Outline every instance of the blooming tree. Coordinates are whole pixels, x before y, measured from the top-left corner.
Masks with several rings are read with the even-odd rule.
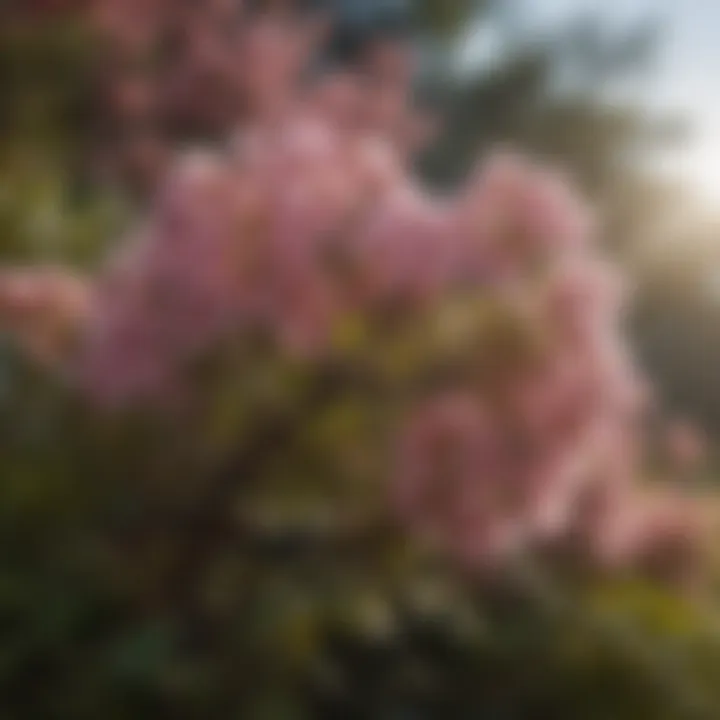
[[[7,269],[0,278],[0,321],[28,353],[61,377],[97,424],[138,416],[165,418],[163,441],[142,461],[138,491],[152,511],[134,522],[132,535],[155,562],[138,585],[141,608],[170,605],[192,630],[213,601],[198,597],[200,584],[240,538],[251,547],[317,540],[335,547],[397,540],[473,582],[512,573],[531,558],[552,567],[572,557],[594,573],[651,577],[673,587],[694,588],[705,567],[710,505],[689,489],[649,482],[648,421],[656,410],[651,392],[622,338],[625,283],[595,243],[593,215],[561,174],[506,152],[482,162],[463,186],[443,196],[424,187],[412,172],[413,155],[426,136],[412,104],[410,49],[393,42],[371,46],[357,67],[329,70],[308,80],[304,64],[311,55],[309,27],[272,14],[252,18],[227,45],[208,38],[205,20],[192,26],[193,72],[205,63],[224,78],[217,88],[198,75],[200,96],[187,77],[163,86],[168,98],[145,86],[122,85],[121,106],[130,112],[183,95],[187,108],[213,114],[218,106],[200,99],[205,90],[232,104],[231,86],[242,85],[245,114],[222,146],[180,153],[170,165],[156,198],[98,275],[84,278],[57,268]],[[107,2],[95,9],[122,47],[145,48],[160,24],[186,18],[160,11],[163,3]],[[685,466],[700,461],[699,439],[685,426],[673,430],[673,447]],[[194,10],[220,30],[235,5],[219,1]],[[109,550],[135,559],[133,542],[105,537]]]
[[[298,363],[305,374],[320,374],[339,361],[385,385],[384,355],[400,341],[414,342],[417,355],[397,380],[397,427],[390,429],[398,459],[387,471],[388,496],[410,529],[439,543],[464,563],[490,563],[523,545],[554,540],[577,528],[574,518],[588,495],[594,498],[593,520],[583,523],[591,551],[602,560],[629,564],[652,553],[655,541],[692,546],[701,510],[656,497],[663,490],[642,490],[642,425],[649,399],[646,384],[627,352],[621,334],[622,289],[618,273],[595,248],[590,213],[557,174],[504,154],[482,165],[465,186],[449,197],[435,197],[411,176],[406,135],[413,126],[406,51],[397,47],[379,50],[363,71],[329,73],[308,86],[297,83],[299,55],[278,41],[287,23],[265,16],[247,28],[239,52],[268,55],[252,63],[254,113],[223,150],[194,152],[176,162],[154,206],[101,277],[87,284],[51,271],[9,272],[2,286],[4,315],[34,349],[47,355],[62,349],[67,370],[78,387],[103,406],[176,401],[191,391],[192,369],[210,354],[232,342]],[[345,347],[352,325],[372,339],[359,348]],[[145,32],[151,25],[131,21],[127,28]],[[76,344],[67,350],[68,331]]]

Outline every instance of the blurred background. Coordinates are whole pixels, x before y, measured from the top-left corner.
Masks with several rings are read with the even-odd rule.
[[[240,561],[225,547],[207,569],[203,594],[215,614],[209,630],[183,592],[171,600],[158,596],[152,581],[177,536],[173,531],[150,539],[127,531],[138,519],[136,480],[147,471],[147,444],[168,438],[152,422],[87,440],[96,428],[43,372],[25,362],[10,340],[2,337],[0,356],[0,718],[157,718],[486,718],[490,720],[719,718],[717,611],[701,612],[675,597],[624,584],[582,594],[568,605],[531,601],[517,588],[484,589],[484,612],[476,612],[475,588],[463,594],[435,568],[416,585],[406,570],[405,556],[390,542],[379,563],[365,564],[364,553],[385,537],[335,556],[313,547],[298,561],[289,548],[248,541],[250,550]],[[508,144],[562,167],[596,207],[603,244],[629,275],[635,290],[627,330],[636,353],[658,390],[664,410],[698,424],[714,443],[720,436],[720,215],[720,112],[714,86],[720,71],[720,4],[702,0],[335,0],[329,3],[334,32],[318,65],[347,62],[355,46],[378,33],[412,37],[418,54],[417,95],[440,119],[439,139],[418,159],[418,172],[435,188],[452,189],[471,169],[476,156]],[[102,42],[88,27],[90,0],[0,0],[0,259],[4,264],[57,263],[94,270],[144,209],[171,150],[230,132],[241,113],[225,83],[203,65],[221,34],[203,19],[210,6],[232,13],[233,0],[164,3],[177,23],[151,70],[102,53]],[[597,609],[610,610],[624,640],[586,620]],[[127,41],[142,43],[143,0],[126,1],[138,10]],[[401,623],[387,597],[412,587]],[[97,539],[118,526],[121,552]],[[150,96],[140,80],[154,72]],[[662,658],[659,669],[647,670],[648,658]],[[197,48],[186,39],[207,30]],[[232,48],[232,32],[221,40]]]

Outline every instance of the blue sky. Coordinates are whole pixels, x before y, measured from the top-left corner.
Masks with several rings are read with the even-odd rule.
[[[659,21],[660,32],[657,59],[649,82],[642,88],[645,102],[676,114],[689,122],[692,133],[686,145],[661,160],[661,169],[682,178],[690,190],[703,200],[720,205],[720,98],[717,91],[720,84],[720,0],[504,0],[515,18],[520,17],[526,33],[531,36],[555,29],[575,16],[591,13],[605,25],[624,28],[636,21],[647,19]],[[468,36],[471,56],[481,58],[492,54],[492,37]]]
[[[659,51],[653,79],[647,90],[648,101],[661,107],[678,112],[690,121],[693,133],[686,147],[666,160],[667,171],[681,174],[691,187],[713,202],[720,203],[720,97],[718,91],[720,83],[720,0],[603,0],[517,0],[525,11],[526,22],[537,30],[554,25],[573,14],[590,11],[607,22],[623,25],[628,21],[647,17],[660,19],[661,25]]]
[[[526,8],[529,21],[539,25],[552,24],[575,13],[589,11],[611,23],[623,24],[627,22],[644,18],[658,18],[661,22],[661,33],[655,92],[661,100],[697,111],[703,112],[712,105],[712,93],[717,75],[720,71],[720,2],[716,0],[604,0],[518,0]]]

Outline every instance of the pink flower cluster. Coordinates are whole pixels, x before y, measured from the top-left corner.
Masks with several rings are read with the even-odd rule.
[[[623,348],[618,329],[618,300],[614,284],[587,249],[574,257],[566,251],[533,283],[527,274],[514,280],[513,303],[525,292],[523,302],[529,306],[528,321],[542,333],[539,351],[489,388],[455,390],[430,399],[411,417],[402,437],[395,498],[408,521],[470,563],[485,562],[534,541],[543,545],[567,534],[586,495],[598,484],[605,488],[634,490],[640,472],[641,422],[647,397],[644,384]],[[625,497],[618,495],[619,508]]]
[[[541,182],[522,186],[538,193],[528,205],[517,184],[504,184],[507,195],[497,196],[478,215],[479,228],[504,207],[515,228],[492,256],[506,271],[495,290],[527,310],[526,318],[541,335],[539,351],[508,375],[481,387],[454,388],[430,397],[413,412],[401,434],[394,488],[395,503],[407,522],[432,543],[446,549],[467,566],[490,566],[527,547],[572,549],[607,569],[639,571],[670,582],[691,582],[697,575],[701,545],[713,519],[707,505],[684,492],[640,484],[645,456],[645,426],[652,399],[647,384],[626,350],[621,330],[623,287],[617,272],[600,257],[590,240],[582,214],[571,204],[558,203],[561,189],[552,182],[548,188]],[[672,429],[670,450],[686,466],[699,463],[701,450],[696,435],[684,425]],[[549,248],[554,252],[539,270],[532,256]],[[498,172],[507,180],[508,167],[503,164]],[[515,176],[526,184],[533,173]],[[499,239],[492,231],[484,239]]]
[[[181,3],[165,0],[93,0],[88,13],[91,27],[99,34],[105,47],[100,66],[101,75],[99,104],[107,118],[113,142],[107,143],[104,163],[110,171],[124,170],[127,178],[153,186],[164,171],[174,143],[196,137],[214,137],[227,132],[241,119],[261,108],[266,111],[288,96],[307,60],[317,29],[316,25],[289,24],[269,15],[250,17],[239,0],[207,0]]]
[[[14,335],[26,351],[41,363],[53,365],[63,361],[69,350],[75,343],[85,321],[89,307],[89,289],[85,280],[60,268],[49,267],[40,269],[33,268],[9,270],[0,272],[0,331]]]
[[[321,18],[293,11],[295,0],[255,3],[265,9],[250,9],[244,0],[11,0],[0,8],[0,23],[27,28],[52,28],[60,20],[66,26],[83,28],[93,44],[88,103],[95,123],[89,127],[102,142],[90,148],[89,168],[104,177],[125,182],[145,190],[154,191],[178,143],[228,133],[240,120],[257,111],[269,112],[290,96],[290,90],[298,84],[322,30]]]
[[[696,548],[698,519],[693,502],[672,503],[662,494],[640,490],[643,416],[649,400],[646,385],[626,352],[621,333],[623,283],[593,245],[592,217],[559,176],[506,154],[481,167],[455,195],[440,199],[422,188],[409,171],[417,125],[410,100],[408,52],[393,46],[377,47],[361,71],[342,71],[299,86],[296,81],[302,53],[278,40],[288,27],[267,19],[248,34],[238,50],[252,60],[253,114],[222,151],[193,153],[176,163],[149,215],[75,313],[83,325],[83,339],[73,361],[78,380],[95,400],[114,406],[159,396],[181,385],[189,366],[230,338],[263,338],[280,351],[311,364],[333,354],[336,331],[349,318],[360,316],[372,325],[390,312],[408,326],[435,314],[442,325],[447,300],[484,301],[513,313],[534,347],[526,354],[510,347],[498,362],[487,364],[486,351],[503,349],[494,335],[467,351],[462,372],[442,389],[422,389],[400,434],[391,486],[394,507],[412,530],[473,566],[501,558],[518,549],[581,535],[598,561],[655,565],[659,548],[663,558],[685,558],[684,548]]]
[[[328,351],[336,327],[350,314],[429,300],[457,276],[466,274],[465,256],[479,255],[481,248],[460,247],[459,210],[426,195],[406,171],[407,146],[396,142],[400,131],[412,127],[414,118],[408,103],[403,57],[378,52],[372,71],[334,73],[256,112],[255,120],[244,125],[221,152],[198,151],[178,160],[143,227],[110,267],[106,278],[97,284],[87,342],[81,363],[84,382],[98,398],[113,403],[175,387],[179,372],[221,338],[238,331],[275,340],[287,352],[307,357]],[[394,111],[379,117],[368,103],[381,88],[399,98]]]

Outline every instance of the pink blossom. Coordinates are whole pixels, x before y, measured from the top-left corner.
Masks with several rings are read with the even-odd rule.
[[[706,456],[706,442],[699,430],[690,423],[681,421],[676,421],[667,428],[665,440],[667,452],[676,469],[683,471],[695,469],[703,462]]]
[[[89,311],[89,289],[85,280],[70,272],[59,268],[47,267],[0,272],[0,328],[14,336],[29,354],[42,363],[53,364],[63,359],[77,335],[81,334]]]

